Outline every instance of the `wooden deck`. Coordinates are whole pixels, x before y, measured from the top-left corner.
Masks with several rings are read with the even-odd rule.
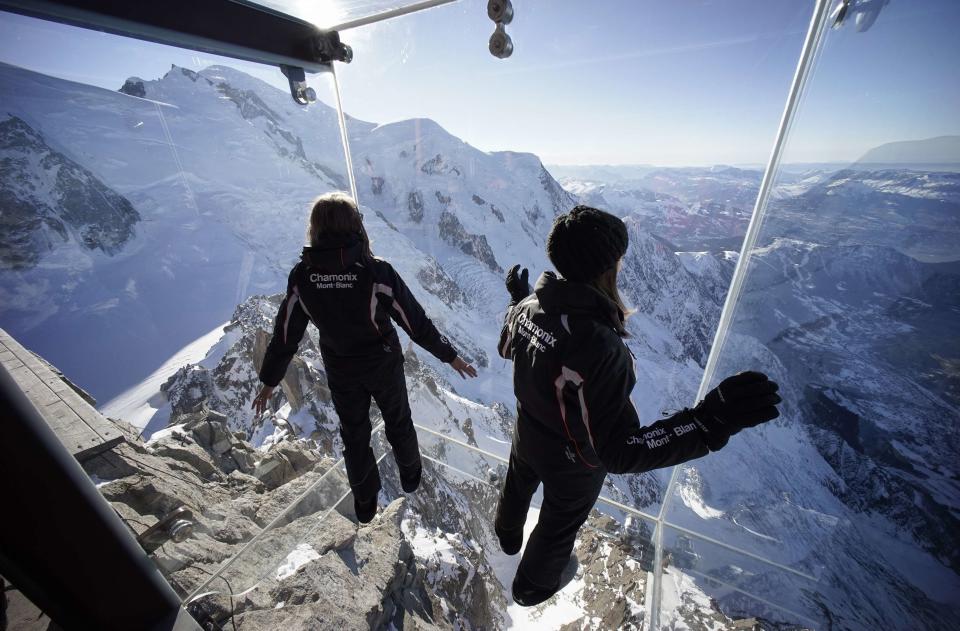
[[[5,331],[0,328],[0,363],[10,374],[32,402],[67,449],[79,462],[110,449],[124,440],[124,436],[112,422],[106,419],[61,378],[51,368],[22,346]]]

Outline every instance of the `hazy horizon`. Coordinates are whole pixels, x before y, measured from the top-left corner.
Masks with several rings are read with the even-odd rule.
[[[352,117],[382,124],[418,117],[432,118],[452,134],[482,151],[530,151],[550,165],[763,166],[767,163],[814,2],[772,0],[757,12],[755,2],[705,0],[685,6],[649,1],[609,0],[583,12],[582,7],[532,0],[517,6],[515,20],[507,29],[517,49],[509,60],[497,60],[486,51],[486,41],[493,29],[481,0],[464,1],[342,33],[343,40],[355,48],[354,62],[337,66],[345,109]],[[960,134],[960,81],[956,81],[960,44],[951,29],[960,19],[960,2],[929,0],[919,3],[890,2],[869,31],[859,34],[851,25],[829,31],[792,127],[783,159],[786,164],[841,164],[856,161],[872,149],[896,141]],[[286,91],[286,81],[276,68],[130,39],[0,12],[0,61],[58,77],[117,90],[130,75],[150,80],[161,76],[174,64],[196,70],[215,64],[230,65]],[[310,76],[323,100],[324,79]]]

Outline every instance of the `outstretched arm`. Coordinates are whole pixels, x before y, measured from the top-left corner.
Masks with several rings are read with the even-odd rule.
[[[375,290],[389,299],[390,305],[389,312],[394,321],[408,334],[413,341],[445,363],[449,363],[463,378],[478,376],[475,368],[461,358],[445,336],[439,332],[398,273],[386,261],[380,261],[382,281],[377,284]]]
[[[747,427],[751,427],[780,416],[776,406],[781,400],[777,393],[778,386],[761,373],[745,372],[726,379],[693,409],[687,409],[645,427],[641,427],[634,407],[629,401],[623,406],[611,431],[602,438],[597,446],[598,454],[611,473],[641,472],[683,463],[722,448],[732,435]]]
[[[264,411],[274,388],[283,378],[305,332],[309,319],[300,304],[300,297],[295,285],[295,267],[289,276],[286,296],[280,305],[275,321],[273,335],[267,348],[259,374],[260,381],[265,384],[251,406],[258,415]]]

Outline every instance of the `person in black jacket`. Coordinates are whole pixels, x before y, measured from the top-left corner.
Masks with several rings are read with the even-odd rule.
[[[576,535],[595,503],[607,473],[633,473],[679,464],[722,448],[737,431],[778,417],[778,386],[761,373],[745,372],[724,380],[696,406],[642,428],[630,396],[636,381],[632,355],[624,343],[626,310],[616,287],[617,272],[628,245],[627,229],[620,219],[594,208],[579,206],[556,219],[546,244],[549,258],[563,277],[545,272],[530,295],[527,271],[518,265],[509,271],[506,284],[512,299],[501,334],[499,355],[513,361],[518,414],[507,473],[497,507],[494,528],[504,552],[515,555],[522,546],[523,529],[532,496],[542,481],[544,499],[537,524],[530,536],[513,583],[513,598],[519,605],[534,606],[550,597],[561,587],[561,577],[570,562]]]
[[[463,378],[477,376],[476,370],[463,359],[433,324],[399,275],[387,261],[373,257],[358,209],[350,196],[333,192],[317,199],[312,208],[308,232],[310,246],[304,248],[300,259],[289,274],[287,292],[276,316],[273,336],[267,348],[259,376],[263,386],[251,405],[258,415],[264,412],[274,390],[283,377],[309,322],[316,326],[333,404],[339,418],[347,475],[353,492],[357,518],[365,524],[375,516],[381,482],[370,440],[371,428],[369,413],[371,398],[376,401],[384,420],[386,438],[391,445],[405,493],[418,489],[422,469],[419,449],[407,396],[401,346],[391,318],[419,345],[444,362],[450,364]]]

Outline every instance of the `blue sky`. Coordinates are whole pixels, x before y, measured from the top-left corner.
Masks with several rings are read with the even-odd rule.
[[[345,107],[353,116],[381,123],[421,116],[435,119],[452,133],[483,150],[516,150],[536,152],[546,163],[643,163],[680,165],[765,163],[813,8],[813,0],[715,0],[562,2],[555,0],[515,0],[516,18],[508,28],[517,50],[509,60],[496,60],[485,50],[493,26],[485,15],[486,0],[465,1],[342,34],[355,49],[355,62],[339,68]],[[859,34],[850,26],[830,32],[792,131],[785,158],[798,162],[853,161],[869,149],[885,142],[960,133],[960,39],[954,34],[960,23],[960,2],[949,0],[892,0],[871,30]],[[159,77],[174,63],[196,69],[224,59],[0,13],[0,60],[55,75],[114,89],[128,76]],[[253,64],[227,61],[277,85],[284,85],[278,70]],[[322,100],[331,93],[324,79],[315,79]]]

